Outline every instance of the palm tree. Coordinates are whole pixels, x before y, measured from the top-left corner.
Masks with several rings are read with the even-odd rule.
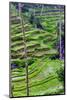
[[[43,3],[42,6],[40,16],[42,16],[43,11],[44,7]]]
[[[19,15],[22,28],[23,38],[24,42],[24,46],[25,58],[25,62],[26,74],[26,87],[27,91],[26,89],[27,93],[27,96],[29,96],[29,86],[28,83],[29,85],[28,76],[28,69],[27,56],[27,50],[26,45],[25,32],[24,25],[24,21],[21,9],[21,7],[22,7],[24,6],[20,4],[22,3],[19,3]]]
[[[59,6],[59,32],[60,44],[60,60],[61,58],[61,6]]]

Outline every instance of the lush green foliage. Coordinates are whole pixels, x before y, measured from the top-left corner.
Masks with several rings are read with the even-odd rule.
[[[35,9],[35,17],[36,21],[34,22],[32,22],[32,17],[30,20],[31,14],[30,10],[31,10],[33,14],[33,11],[34,9],[26,6],[26,10],[24,6],[25,11],[22,12],[24,23],[25,38],[26,42],[27,54],[27,60],[26,59],[25,61],[24,43],[24,37],[22,31],[22,27],[20,22],[18,18],[18,6],[16,9],[15,5],[17,4],[14,4],[14,6],[12,2],[12,7],[10,10],[11,11],[10,16],[11,16],[10,19],[11,23],[10,27],[11,37],[11,71],[11,80],[12,96],[16,97],[19,96],[27,96],[26,91],[26,75],[25,62],[27,61],[28,65],[28,69],[29,85],[29,96],[45,95],[58,94],[64,94],[64,88],[63,83],[59,80],[62,80],[64,83],[63,78],[64,80],[64,60],[60,60],[57,56],[59,55],[59,53],[57,49],[56,44],[57,44],[59,40],[59,36],[57,32],[57,24],[59,20],[59,12],[57,11],[53,12],[53,11],[50,12],[49,10],[53,10],[52,6],[48,6],[46,10],[45,6],[43,9],[43,15],[40,16],[41,8],[42,7],[37,7],[37,9]],[[62,11],[61,14],[61,20],[64,21],[64,11]],[[59,10],[59,8],[57,7],[53,9],[55,10]],[[42,27],[37,27],[36,23],[37,24],[38,24]],[[63,9],[61,8],[61,10],[65,10]],[[38,18],[39,20],[38,22],[37,20]],[[63,31],[62,34],[64,35]],[[63,70],[60,69],[63,68]]]

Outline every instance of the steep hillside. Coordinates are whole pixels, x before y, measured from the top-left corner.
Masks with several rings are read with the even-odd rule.
[[[61,22],[65,23],[64,22],[64,8],[62,7],[60,12],[58,7],[56,7],[53,9],[52,7],[48,6],[48,8],[44,7],[42,13],[41,12],[41,7],[39,8],[38,6],[37,10],[34,6],[35,14],[34,12],[36,21],[34,21],[32,25],[30,22],[30,18],[31,14],[30,9],[32,9],[32,7],[28,7],[29,11],[22,12],[22,14],[24,22],[25,40],[26,40],[27,58],[28,68],[29,86],[29,96],[45,95],[54,94],[64,94],[64,88],[62,82],[60,81],[59,80],[57,72],[60,68],[64,67],[64,60],[60,59],[59,55],[59,51],[57,47],[57,45],[60,39],[59,36],[60,36],[58,33],[58,28],[57,24],[59,23],[60,19],[60,14],[61,12]],[[10,26],[11,44],[11,49],[10,47],[11,53],[11,94],[13,97],[22,96],[27,96],[26,93],[26,77],[25,60],[24,41],[24,36],[22,30],[23,30],[22,28],[21,21],[19,16],[19,12],[18,8],[15,7],[17,6],[12,4],[11,6],[10,13]],[[43,28],[42,30],[41,27],[37,27],[37,19],[39,19],[40,26],[44,27]],[[64,31],[61,30],[61,35],[64,35]],[[27,8],[27,5],[26,6]]]

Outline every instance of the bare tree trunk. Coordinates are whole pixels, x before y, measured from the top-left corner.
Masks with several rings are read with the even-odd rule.
[[[29,85],[28,76],[28,66],[27,57],[27,53],[26,42],[25,35],[24,22],[21,10],[21,3],[19,3],[19,15],[21,23],[23,36],[24,43],[24,47],[25,57],[25,61],[26,73],[26,87],[27,91],[26,89],[27,95],[28,97],[29,95],[29,87],[28,83]]]

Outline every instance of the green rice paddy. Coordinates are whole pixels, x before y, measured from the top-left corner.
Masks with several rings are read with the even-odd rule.
[[[42,24],[45,28],[44,30],[38,29],[34,27],[33,26],[33,25],[29,23],[28,18],[28,16],[24,16],[25,22],[24,26],[25,28],[26,45],[27,49],[27,54],[28,68],[29,86],[29,96],[49,95],[56,94],[64,94],[64,89],[63,85],[61,81],[59,81],[57,72],[55,71],[60,70],[61,67],[64,67],[64,61],[59,59],[50,59],[53,55],[57,55],[58,53],[58,52],[57,48],[54,47],[54,43],[55,44],[57,40],[57,36],[56,29],[57,31],[56,24],[59,20],[58,15],[59,17],[59,12],[47,12],[48,16],[46,15],[40,15],[42,16],[37,15],[38,18],[40,18]],[[11,87],[12,93],[11,91],[13,97],[23,96],[27,96],[26,89],[26,71],[25,67],[24,50],[24,45],[23,38],[22,27],[20,23],[20,22],[16,21],[18,22],[14,23],[17,19],[16,20],[17,16],[15,19],[11,18],[11,20],[13,20],[13,24],[12,22],[10,26],[11,44],[11,63],[14,63],[18,65],[20,67],[12,69],[11,70]],[[9,10],[12,10],[12,14],[11,12],[10,16],[15,16],[15,12],[16,10],[14,6],[13,7],[13,8]],[[65,11],[61,12],[61,19],[64,20],[64,12]],[[44,9],[44,13],[46,11],[45,7]],[[21,13],[24,15],[27,13]],[[18,16],[18,12],[17,10],[17,14]],[[49,10],[49,9],[50,8],[46,9]],[[39,11],[42,9],[38,10]],[[57,16],[54,16],[55,15]]]

